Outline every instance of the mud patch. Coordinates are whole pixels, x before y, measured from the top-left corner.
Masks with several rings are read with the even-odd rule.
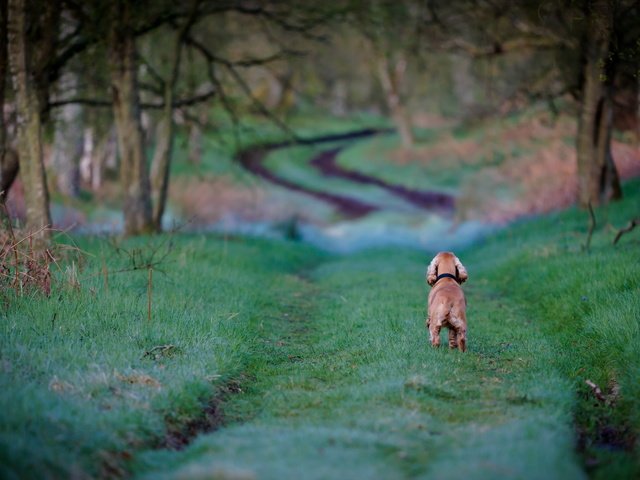
[[[221,409],[219,399],[214,399],[204,408],[200,416],[180,427],[173,427],[169,428],[162,442],[157,449],[166,449],[176,451],[182,450],[191,443],[194,438],[203,433],[208,433],[217,430],[223,423],[224,418]]]
[[[304,193],[326,202],[334,206],[347,218],[359,218],[377,210],[377,207],[358,200],[343,196],[315,190],[309,189],[286,179],[278,176],[263,165],[263,162],[267,154],[272,150],[281,147],[263,146],[241,152],[238,158],[244,167],[256,175],[277,185],[293,191]]]
[[[325,176],[332,176],[342,178],[355,183],[378,186],[400,197],[421,208],[449,214],[454,210],[455,204],[454,197],[444,193],[414,190],[398,185],[394,185],[377,178],[355,171],[347,169],[337,164],[336,160],[341,148],[336,148],[321,153],[311,160],[311,164],[315,167]]]
[[[256,146],[242,151],[237,157],[244,168],[256,175],[273,183],[293,191],[304,193],[326,202],[334,206],[347,218],[359,218],[380,209],[375,206],[350,197],[315,190],[307,188],[277,175],[264,166],[263,162],[269,152],[281,148],[289,147],[297,144],[302,145],[314,145],[332,142],[354,140],[388,132],[385,130],[365,129],[357,131],[305,139],[300,139]],[[342,178],[355,183],[377,186],[388,191],[397,196],[406,200],[420,208],[447,213],[451,213],[454,209],[454,196],[437,192],[418,191],[401,186],[391,184],[375,177],[341,167],[336,163],[336,157],[343,148],[335,148],[322,152],[313,159],[310,163],[324,175]]]
[[[181,425],[177,425],[167,421],[167,431],[161,442],[156,448],[177,451],[183,450],[186,447],[199,435],[212,432],[224,425],[225,421],[222,406],[232,395],[242,393],[241,381],[236,378],[217,388],[217,393],[202,410],[200,414],[195,418]]]

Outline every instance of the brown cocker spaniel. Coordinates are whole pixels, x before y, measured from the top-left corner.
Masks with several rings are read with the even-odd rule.
[[[463,353],[466,349],[466,333],[467,329],[466,310],[466,300],[461,285],[468,277],[468,273],[458,258],[452,252],[441,252],[436,255],[428,266],[426,278],[427,282],[432,288],[428,297],[428,316],[426,322],[430,335],[431,344],[438,348],[440,344],[440,329],[446,326],[449,330],[449,348],[459,348]]]

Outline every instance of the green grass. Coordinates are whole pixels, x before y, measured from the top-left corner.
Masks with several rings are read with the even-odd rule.
[[[449,156],[440,157],[427,164],[414,162],[402,164],[389,159],[399,152],[400,144],[399,138],[395,133],[376,137],[368,141],[361,141],[347,148],[338,155],[338,164],[346,168],[379,178],[393,185],[399,185],[418,190],[444,192],[453,194],[457,193],[462,182],[480,168],[483,164],[462,165],[462,168],[451,168],[451,160],[456,165],[460,164],[462,159]],[[417,144],[422,148],[426,148],[435,142],[438,137],[434,130],[433,135],[427,136],[425,143]]]
[[[523,197],[519,180],[496,182],[496,174],[502,173],[509,179],[509,171],[517,168],[526,169],[533,157],[548,148],[554,139],[553,130],[546,131],[540,126],[553,121],[565,131],[573,120],[565,116],[552,120],[540,105],[519,113],[497,119],[489,119],[475,123],[418,130],[415,145],[409,149],[402,149],[398,134],[392,133],[358,141],[347,146],[337,157],[338,165],[382,180],[388,183],[418,190],[444,192],[457,196],[465,197],[466,190],[471,189],[481,197],[470,200],[476,204],[493,200],[496,189],[505,204]],[[576,140],[570,135],[567,139],[572,147]],[[532,129],[531,135],[523,134],[523,129]],[[458,208],[465,210],[462,201]]]
[[[216,470],[231,475],[246,470],[261,478],[304,477],[313,478],[394,478],[431,476],[437,478],[492,478],[499,474],[515,477],[579,478],[578,457],[572,453],[571,408],[572,397],[568,382],[546,362],[554,353],[549,341],[540,337],[533,323],[522,328],[519,311],[497,298],[478,302],[490,294],[490,289],[477,287],[469,292],[474,340],[468,355],[428,348],[423,321],[425,287],[422,283],[425,257],[417,252],[383,250],[332,260],[313,270],[311,286],[305,280],[292,292],[293,302],[283,309],[290,316],[291,331],[278,332],[281,340],[258,352],[258,360],[248,374],[256,380],[226,405],[231,423],[217,433],[203,437],[183,453],[151,452],[142,455],[136,471],[146,478],[179,478]],[[490,321],[491,315],[498,311],[503,315],[499,324]]]
[[[581,251],[586,221],[584,212],[572,211],[515,227],[463,256],[474,275],[467,288],[472,342],[468,355],[428,348],[422,322],[424,290],[421,280],[427,258],[419,252],[391,250],[367,252],[322,263],[291,293],[292,301],[283,307],[284,323],[273,324],[274,343],[257,353],[249,375],[256,380],[226,405],[230,425],[215,433],[201,438],[182,453],[151,452],[141,455],[135,470],[145,478],[183,478],[214,471],[221,476],[258,475],[263,478],[304,477],[382,478],[415,477],[456,478],[579,478],[585,475],[576,449],[576,427],[584,431],[587,460],[596,466],[589,472],[598,478],[630,478],[638,473],[638,455],[602,442],[598,437],[603,423],[638,433],[637,409],[640,401],[635,380],[638,366],[638,238],[627,238],[614,250],[609,231],[597,233],[591,254]],[[621,394],[614,407],[600,406],[583,384],[587,378],[604,386],[617,371]],[[624,204],[598,211],[599,217],[619,224],[635,212],[638,193]],[[620,327],[626,335],[614,337],[610,329]],[[602,277],[592,283],[594,270]],[[637,191],[637,181],[628,188]],[[593,301],[593,311],[584,305]]]
[[[104,241],[85,240],[80,245],[90,253],[81,291],[58,289],[48,299],[37,296],[5,299],[9,307],[2,313],[0,340],[0,478],[66,478],[83,472],[92,476],[108,473],[110,466],[122,464],[122,452],[159,442],[168,424],[180,424],[199,413],[203,404],[213,396],[217,385],[243,370],[251,357],[256,338],[261,336],[263,316],[275,315],[279,309],[277,298],[290,289],[290,268],[313,261],[318,254],[299,245],[287,248],[261,241],[237,240],[224,241],[201,236],[175,238],[175,247],[163,266],[167,276],[155,271],[152,321],[147,320],[147,270],[110,274],[107,291],[101,271],[102,256],[112,272],[132,267],[126,254],[118,254]],[[175,345],[168,356],[154,359],[145,356],[154,346]],[[144,238],[124,245],[129,251],[151,252]]]
[[[399,249],[370,250],[347,256],[329,256],[297,243],[178,235],[164,267],[168,275],[154,274],[154,319],[146,321],[147,272],[112,273],[107,292],[101,272],[102,257],[112,271],[129,267],[128,255],[118,254],[104,241],[84,239],[81,246],[89,251],[80,292],[59,287],[50,298],[7,298],[0,341],[0,477],[20,478],[112,475],[120,469],[141,478],[570,478],[635,478],[640,472],[640,455],[632,440],[640,431],[640,287],[639,232],[628,233],[614,249],[610,224],[619,227],[639,212],[640,180],[625,185],[627,200],[596,211],[599,223],[590,252],[583,251],[588,221],[585,211],[571,210],[514,225],[479,245],[457,253],[468,268],[469,349],[466,354],[428,347],[424,321],[426,294],[424,271],[434,252]],[[156,449],[168,425],[175,427],[192,418],[231,381],[239,387],[220,404],[226,424],[178,452]],[[612,406],[599,403],[584,382],[589,378],[608,395],[613,384],[620,390]],[[143,355],[157,345],[175,344],[173,355],[152,360]],[[123,244],[149,253],[146,238]],[[578,437],[585,448],[577,451]]]

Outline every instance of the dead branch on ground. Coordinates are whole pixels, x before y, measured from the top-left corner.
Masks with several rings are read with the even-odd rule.
[[[613,241],[613,245],[616,245],[617,243],[624,234],[628,233],[634,229],[634,228],[640,224],[640,217],[628,221],[630,222],[624,227],[618,230],[616,235]]]

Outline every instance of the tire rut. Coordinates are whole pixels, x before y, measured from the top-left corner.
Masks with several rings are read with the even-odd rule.
[[[380,209],[380,207],[351,197],[330,193],[309,188],[277,175],[264,165],[265,157],[272,151],[297,145],[316,145],[333,142],[355,140],[389,132],[389,130],[364,129],[351,132],[277,142],[253,146],[242,151],[237,155],[237,159],[244,168],[254,174],[272,183],[293,191],[304,193],[334,206],[346,217],[354,219],[365,216]],[[341,167],[336,162],[337,155],[344,147],[340,147],[324,151],[315,156],[311,161],[311,165],[326,176],[338,177],[354,183],[377,186],[401,198],[422,209],[448,214],[453,212],[455,205],[455,198],[451,195],[440,192],[415,190],[399,185],[395,185],[375,177]]]

